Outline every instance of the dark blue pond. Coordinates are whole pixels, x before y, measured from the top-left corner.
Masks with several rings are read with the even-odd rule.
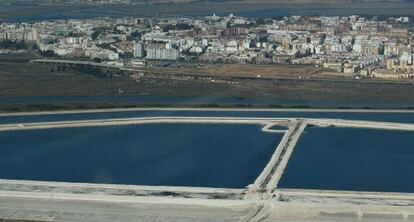
[[[160,96],[136,95],[128,96],[121,95],[123,96],[31,96],[9,97],[0,97],[0,105],[13,105],[48,104],[60,105],[69,104],[130,104],[135,105],[139,104],[144,105],[151,105],[158,104],[167,105],[198,105],[202,104],[219,105],[232,105],[279,106],[303,106],[331,108],[341,107],[362,108],[368,107],[373,108],[399,108],[414,107],[414,100],[396,101],[392,101],[376,100],[368,101],[355,98],[351,98],[348,100],[326,100],[294,99],[253,98],[247,97],[226,97],[204,96]]]
[[[114,126],[20,131],[0,132],[0,151],[0,179],[16,179],[52,181],[149,185],[194,186],[208,187],[241,188],[254,182],[269,160],[281,138],[280,134],[267,134],[260,131],[261,126],[249,125],[161,124]]]
[[[163,96],[81,96],[77,97],[69,96],[48,96],[44,97],[22,97],[0,98],[0,105],[31,104],[51,104],[90,103],[139,104],[147,105],[152,104],[162,104],[166,106],[177,104],[212,104],[231,105],[238,104],[249,105],[249,104],[266,106],[275,104],[288,106],[307,105],[313,107],[339,107],[343,106],[357,108],[371,107],[380,108],[401,108],[414,107],[414,101],[396,102],[372,101],[371,102],[361,101],[347,102],[323,100],[289,100],[267,99],[248,98],[226,97],[185,97]],[[295,117],[318,118],[337,118],[363,120],[390,121],[399,122],[410,122],[414,123],[414,113],[410,112],[402,113],[380,113],[360,112],[356,113],[344,112],[307,112],[304,110],[303,112],[257,111],[225,111],[164,111],[154,109],[146,111],[132,111],[78,114],[40,115],[0,117],[0,124],[13,123],[51,121],[92,119],[113,118],[148,117],[149,116],[221,116],[244,117]]]
[[[414,132],[412,132],[343,128],[309,128],[301,138],[289,162],[284,175],[279,183],[279,187],[286,188],[364,191],[406,192],[414,192],[414,179],[413,175],[414,167]]]

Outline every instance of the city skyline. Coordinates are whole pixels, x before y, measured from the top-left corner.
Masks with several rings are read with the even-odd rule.
[[[399,78],[410,78],[414,69],[412,44],[413,36],[409,30],[411,22],[410,17],[392,17],[381,19],[356,16],[345,17],[301,16],[285,17],[279,20],[268,18],[249,18],[230,15],[223,17],[214,15],[205,17],[191,18],[180,17],[166,18],[139,18],[129,17],[114,19],[66,20],[31,23],[5,23],[0,25],[1,32],[0,39],[6,40],[34,42],[41,52],[48,52],[64,58],[88,58],[121,67],[145,66],[145,60],[187,61],[213,63],[289,64],[294,65],[311,65],[351,75],[358,75],[362,77]]]

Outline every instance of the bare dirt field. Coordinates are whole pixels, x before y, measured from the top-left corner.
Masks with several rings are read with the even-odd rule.
[[[176,73],[191,74],[205,75],[206,74],[210,75],[231,76],[253,77],[280,78],[278,77],[295,78],[327,77],[349,78],[349,76],[342,73],[338,73],[330,71],[325,70],[311,66],[297,65],[263,65],[241,64],[225,64],[221,65],[204,65],[197,67],[178,67],[156,68],[152,70],[162,72]]]

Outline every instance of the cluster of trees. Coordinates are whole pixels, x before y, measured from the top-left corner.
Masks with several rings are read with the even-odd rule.
[[[97,77],[102,78],[110,78],[114,77],[114,73],[114,72],[109,70],[105,70],[101,68],[92,66],[93,65],[68,65],[62,64],[64,65],[58,65],[50,70],[53,72],[56,71],[60,72],[61,71],[72,71],[80,73]],[[115,74],[120,75],[125,74],[120,70]]]
[[[73,70],[81,73],[98,77],[111,77],[113,76],[109,73],[105,73],[101,68],[94,67],[90,65],[82,66],[84,65],[75,65],[77,66],[72,66],[72,68]]]
[[[46,57],[59,57],[59,55],[57,55],[54,51],[50,50],[45,51],[39,50],[39,48],[37,44],[33,44],[32,46],[32,50],[37,51],[41,56]]]
[[[273,23],[272,19],[267,19],[260,17],[258,18],[257,18],[255,22],[256,22],[256,25],[267,25],[265,24],[269,25]]]
[[[112,30],[108,27],[94,27],[93,29],[93,33],[91,34],[91,38],[94,40],[96,40],[100,35],[105,33],[109,31],[110,31]]]
[[[128,37],[127,35],[127,40],[130,41],[137,40],[141,39],[141,34],[142,36],[141,32],[137,31],[132,32]]]
[[[58,56],[55,52],[51,50],[43,51],[39,50],[38,52],[41,56],[46,57],[58,57]]]
[[[78,72],[85,74],[94,76],[99,77],[111,77],[111,74],[109,73],[104,72],[101,68],[94,67],[90,65],[59,65],[56,67],[56,71],[66,71],[68,70]],[[51,70],[54,71],[55,69]]]
[[[4,41],[0,41],[0,48],[6,49],[17,50],[27,49],[27,46],[24,40],[22,41],[2,40]]]
[[[194,26],[184,23],[179,23],[175,25],[171,25],[169,24],[163,27],[163,31],[166,32],[168,32],[170,30],[188,30],[194,28]]]
[[[99,30],[95,30],[97,31],[94,31],[91,35],[92,40],[96,40],[102,32]]]

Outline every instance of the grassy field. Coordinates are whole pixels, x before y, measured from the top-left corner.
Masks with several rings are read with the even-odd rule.
[[[413,81],[401,82],[379,82],[344,79],[338,77],[317,79],[309,78],[302,79],[294,78],[266,79],[258,78],[253,80],[241,79],[234,83],[229,83],[224,81],[212,82],[208,80],[190,80],[159,78],[152,78],[144,79],[139,82],[134,81],[127,76],[108,78],[97,77],[71,71],[51,71],[53,66],[47,65],[24,63],[0,62],[0,97],[27,96],[47,96],[118,95],[119,88],[123,90],[125,95],[187,96],[215,96],[260,98],[330,100],[353,101],[414,101],[414,88]],[[240,76],[253,75],[271,69],[268,74],[274,77],[278,75],[278,66],[264,66],[262,71],[256,71],[255,66],[248,68],[244,67],[240,70],[225,66],[218,69],[223,71],[222,76],[228,71],[233,75],[240,73]],[[304,68],[289,68],[282,66],[280,75],[286,77],[291,73],[302,72]],[[170,70],[168,72],[177,72],[181,69]],[[204,72],[206,68],[202,68],[199,72]],[[311,73],[313,69],[305,68]],[[241,75],[241,70],[245,70]]]
[[[342,73],[332,72],[323,70],[312,66],[294,65],[263,65],[241,64],[227,64],[223,65],[205,65],[198,67],[174,67],[158,68],[154,68],[153,71],[160,72],[172,73],[193,74],[202,75],[209,74],[207,75],[230,76],[253,77],[259,76],[266,78],[278,78],[282,77],[291,78],[307,78],[316,77],[325,78],[323,77],[330,78],[338,77],[341,78],[349,78],[349,76]]]

